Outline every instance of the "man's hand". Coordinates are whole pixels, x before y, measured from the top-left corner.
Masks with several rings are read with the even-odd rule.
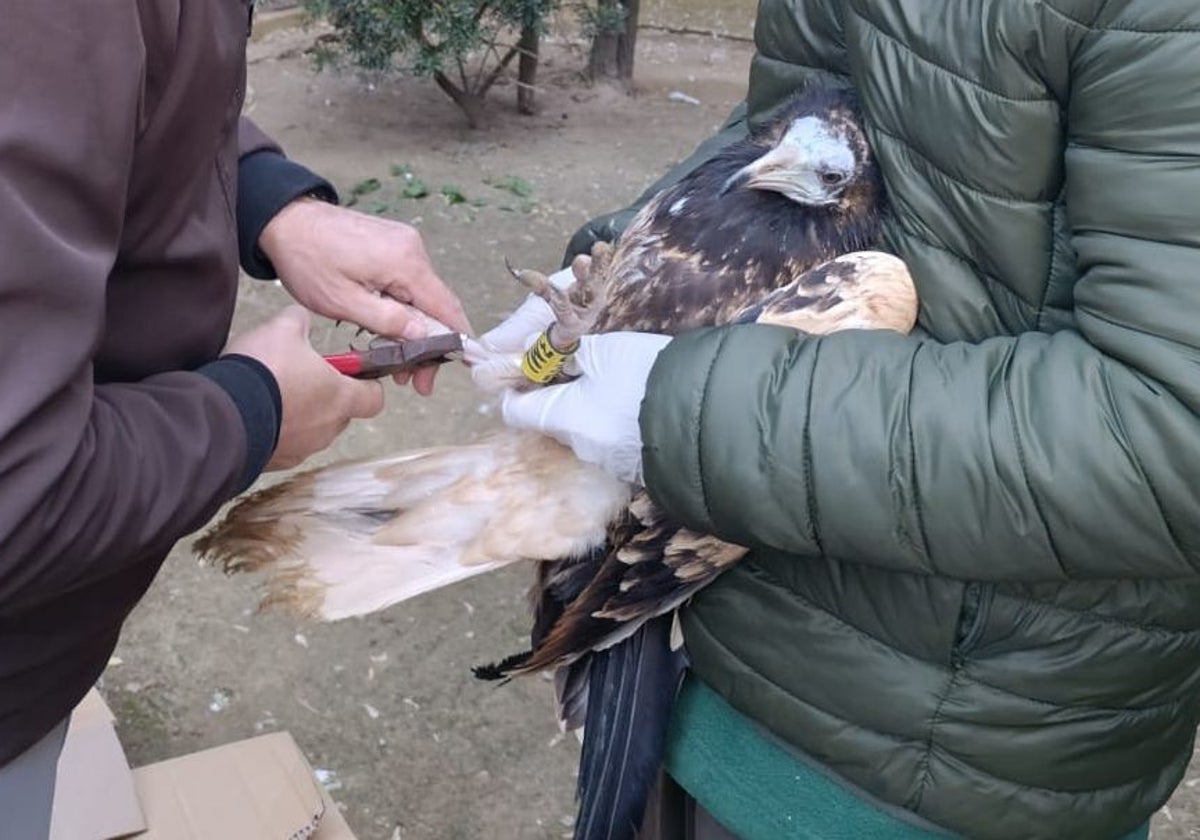
[[[584,337],[574,358],[582,376],[569,383],[524,393],[506,392],[502,404],[503,419],[509,426],[543,432],[570,447],[580,459],[597,464],[621,480],[638,484],[642,482],[642,445],[639,422],[639,414],[649,374],[659,353],[670,342],[670,337],[656,334],[625,332]]]
[[[379,413],[384,405],[382,387],[377,381],[360,381],[338,374],[311,345],[308,336],[310,318],[306,309],[292,305],[267,322],[231,340],[224,351],[252,357],[263,363],[273,374],[280,390],[283,414],[279,438],[274,454],[266,467],[267,471],[291,468],[330,445],[354,418],[369,418]]]
[[[469,334],[471,329],[460,302],[435,273],[417,230],[406,224],[364,214],[314,199],[302,198],[286,206],[264,227],[258,245],[273,265],[284,285],[298,302],[319,315],[356,324],[375,333],[397,339],[421,338],[428,334],[423,312],[454,330]],[[437,365],[416,372],[413,384],[421,394],[431,393]]]

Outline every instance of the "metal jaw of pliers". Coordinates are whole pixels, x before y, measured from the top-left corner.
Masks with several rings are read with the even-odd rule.
[[[461,357],[463,349],[463,335],[458,333],[444,333],[413,340],[401,341],[378,338],[365,350],[325,356],[326,361],[342,374],[361,379],[370,379],[405,372],[412,372],[418,367],[446,362]]]

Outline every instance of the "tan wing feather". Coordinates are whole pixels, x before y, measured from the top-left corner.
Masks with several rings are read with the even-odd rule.
[[[907,333],[915,326],[918,313],[918,300],[914,283],[904,261],[884,252],[863,251],[840,256],[812,268],[798,272],[796,278],[767,297],[753,308],[756,312],[755,323],[772,324],[790,327],[809,334],[817,335],[852,329],[884,329]]]
[[[364,614],[521,559],[548,560],[582,554],[604,541],[608,524],[630,500],[630,489],[597,467],[580,461],[565,447],[541,435],[505,430],[475,445],[422,450],[390,457],[320,468],[254,494],[235,505],[223,520],[196,543],[197,552],[230,572],[267,571],[265,605],[280,605],[326,621]]]

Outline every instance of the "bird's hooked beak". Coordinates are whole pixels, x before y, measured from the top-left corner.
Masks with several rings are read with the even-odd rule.
[[[835,203],[854,174],[856,163],[854,152],[845,138],[833,134],[823,122],[814,117],[805,117],[792,125],[777,145],[730,177],[719,192],[722,196],[738,189],[754,189],[778,192],[793,201],[810,206],[821,206]]]

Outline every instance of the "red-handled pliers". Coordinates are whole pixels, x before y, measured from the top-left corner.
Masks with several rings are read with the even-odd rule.
[[[408,341],[397,341],[386,339],[378,339],[366,350],[325,356],[326,361],[344,375],[362,379],[376,378],[401,372],[410,372],[423,365],[444,363],[461,354],[463,347],[463,336],[458,333],[446,333]]]

